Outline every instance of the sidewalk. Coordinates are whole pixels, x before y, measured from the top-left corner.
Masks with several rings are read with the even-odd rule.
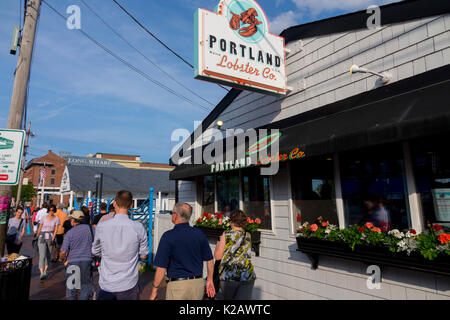
[[[60,263],[54,264],[50,262],[47,279],[42,282],[39,278],[39,258],[32,248],[32,236],[25,235],[22,248],[20,253],[24,255],[31,256],[33,257],[33,262],[30,287],[30,300],[65,300],[65,267]],[[139,283],[141,290],[140,300],[147,300],[151,293],[152,287],[152,283],[154,276],[154,272],[144,272],[146,273],[140,274]],[[158,290],[158,300],[164,300],[165,296],[165,287]],[[98,272],[94,272],[94,285],[97,291],[98,287]]]

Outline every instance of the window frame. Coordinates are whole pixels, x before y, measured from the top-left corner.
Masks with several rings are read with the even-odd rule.
[[[294,215],[296,208],[293,190],[292,179],[293,170],[294,172],[292,161],[302,161],[300,160],[292,160],[287,162],[288,163],[288,167],[287,171],[289,187],[288,188],[288,195],[289,199],[288,203],[289,209],[289,217],[291,237],[296,238],[296,221]],[[337,198],[338,192],[342,193],[341,191],[341,187],[337,185],[336,174],[336,161],[339,161],[338,154],[334,153],[335,154],[328,154],[329,157],[332,157],[333,165],[334,165],[333,170],[333,178],[335,193],[336,215],[339,223],[338,227],[342,230],[341,224],[345,222],[345,216],[342,217],[342,222],[341,220],[338,197]]]
[[[273,190],[273,176],[269,176],[269,202],[271,222],[271,229],[257,229],[262,233],[275,235],[275,226],[274,211]],[[196,219],[200,218],[203,212],[202,200],[201,197],[202,191],[199,187],[201,184],[200,180],[205,176],[201,176],[196,178],[196,193],[197,197],[196,204],[197,209]],[[243,179],[243,174],[240,168],[238,176],[239,182],[238,186],[239,190],[239,202],[238,206],[239,210],[244,210],[243,188],[243,184],[242,177]],[[217,174],[215,173],[210,175],[214,177],[214,194],[215,212],[218,212],[218,201],[217,190],[218,186],[217,181]]]
[[[259,231],[272,232],[275,230],[274,225],[274,216],[273,214],[274,210],[272,198],[273,190],[273,181],[272,176],[269,176],[268,191],[269,192],[268,197],[271,221],[270,220],[271,225],[271,229],[258,229]],[[240,178],[239,183],[240,195],[241,199],[240,204],[240,210],[244,210],[244,195],[243,170],[238,170],[240,171],[239,178]]]

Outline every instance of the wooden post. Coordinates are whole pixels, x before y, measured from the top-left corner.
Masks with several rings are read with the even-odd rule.
[[[30,75],[30,70],[36,31],[37,22],[39,17],[40,8],[41,4],[41,0],[28,0],[27,5],[25,20],[20,48],[20,52],[16,69],[14,83],[7,129],[21,129],[22,127],[24,108],[26,101],[28,84]],[[7,228],[7,224],[0,224],[0,256],[4,256],[5,243]],[[0,188],[0,197],[7,197],[11,200],[12,190],[12,186],[1,185]]]

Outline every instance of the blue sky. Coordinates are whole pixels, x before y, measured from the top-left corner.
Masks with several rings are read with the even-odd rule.
[[[170,141],[172,131],[178,128],[193,130],[194,121],[201,121],[207,116],[208,112],[168,93],[132,71],[96,46],[76,30],[67,29],[64,21],[43,3],[35,47],[29,91],[27,120],[32,122],[32,130],[37,134],[30,142],[28,159],[45,154],[50,149],[55,152],[68,151],[81,156],[98,152],[140,155],[143,161],[167,163],[172,149],[176,143]],[[219,0],[119,0],[122,4],[151,31],[188,61],[193,63],[193,14],[197,8],[214,9]],[[222,99],[226,92],[216,85],[193,79],[193,70],[170,53],[141,29],[110,0],[84,0],[104,19],[146,55],[187,87],[215,105]],[[287,27],[363,9],[373,4],[383,4],[395,1],[389,0],[260,0],[259,3],[269,17],[271,32],[278,34]],[[211,110],[213,106],[193,95],[167,77],[116,36],[78,0],[45,0],[64,14],[69,5],[78,5],[81,10],[82,29],[121,57],[172,89]],[[14,24],[19,24],[19,0],[0,0],[0,127],[6,128],[14,79],[13,75],[18,57],[9,54]]]

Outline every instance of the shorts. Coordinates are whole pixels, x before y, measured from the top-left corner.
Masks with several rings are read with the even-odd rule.
[[[56,237],[56,241],[57,245],[62,245],[63,243],[64,238],[64,234],[57,234]]]

